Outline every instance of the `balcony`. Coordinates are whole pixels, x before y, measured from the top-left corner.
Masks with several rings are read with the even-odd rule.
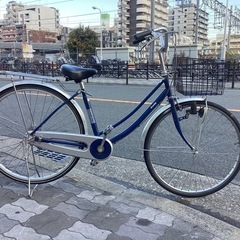
[[[145,5],[149,5],[150,4],[150,0],[137,0],[136,4],[139,5],[137,4]]]
[[[148,8],[142,7],[138,7],[136,10],[137,13],[148,13],[148,11],[149,13]]]
[[[136,26],[137,29],[145,29],[147,24],[146,22],[141,22],[143,23],[137,23]]]
[[[148,15],[137,15],[136,18],[137,21],[149,21],[150,20],[150,16]]]

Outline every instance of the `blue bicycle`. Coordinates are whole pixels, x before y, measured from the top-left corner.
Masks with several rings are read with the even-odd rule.
[[[141,49],[156,40],[160,43],[159,56],[162,67],[161,78],[157,84],[138,106],[125,117],[116,123],[108,125],[103,131],[99,130],[84,84],[83,80],[95,75],[97,70],[62,64],[61,71],[68,81],[74,80],[81,87],[71,96],[62,89],[51,83],[56,78],[13,72],[2,72],[0,73],[15,76],[23,76],[25,80],[13,80],[8,84],[0,89],[0,171],[7,176],[22,183],[37,184],[49,182],[60,178],[72,169],[81,158],[91,159],[92,165],[111,156],[114,145],[131,133],[147,119],[147,122],[142,134],[142,149],[148,170],[157,183],[172,193],[187,197],[198,197],[214,193],[228,184],[238,173],[240,166],[239,154],[240,144],[240,126],[235,117],[223,107],[208,101],[206,97],[194,97],[180,98],[176,97],[171,87],[171,78],[164,63],[164,55],[168,48],[168,38],[167,29],[163,27],[145,31],[135,35],[135,43],[142,42]],[[204,82],[201,77],[201,92],[196,90],[198,83],[186,78],[185,83],[181,80],[175,84],[181,93],[189,95],[189,88],[193,94],[223,94],[223,80],[219,81],[215,78]],[[124,122],[132,117],[153,95],[157,95],[155,99],[146,109],[137,120],[130,124],[128,128],[113,137],[114,130]],[[83,111],[75,100],[81,94],[88,118],[93,133],[88,133],[87,121]],[[165,98],[168,102],[167,106],[159,107]]]

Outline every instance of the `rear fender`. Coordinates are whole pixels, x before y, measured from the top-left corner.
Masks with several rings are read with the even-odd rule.
[[[50,88],[64,96],[64,97],[68,98],[72,97],[69,94],[52,84],[47,82],[36,80],[26,80],[22,81],[18,81],[14,82],[15,87],[16,86],[21,85],[29,85],[27,84],[35,85],[39,85],[44,86]],[[85,134],[88,134],[88,131],[87,122],[84,114],[83,111],[76,101],[72,99],[71,102],[74,106],[78,112],[80,116],[82,119]],[[7,90],[5,89],[11,88],[13,87],[13,83],[10,83],[0,88],[0,95],[1,93],[1,92]]]

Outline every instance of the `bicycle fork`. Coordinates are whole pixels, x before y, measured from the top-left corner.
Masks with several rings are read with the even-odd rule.
[[[177,110],[182,110],[180,105],[179,105],[175,103],[176,99],[170,98],[169,101],[171,106],[173,119],[174,121],[175,126],[179,134],[183,140],[189,147],[193,152],[197,154],[198,152],[201,136],[203,125],[207,111],[208,107],[207,106],[207,102],[205,99],[206,107],[202,108],[198,110],[197,108],[196,101],[192,101],[190,105],[190,109],[186,109],[186,113],[183,117],[179,117],[177,113]],[[198,114],[198,117],[197,122],[195,128],[198,129],[198,134],[194,135],[193,141],[191,142],[186,138],[182,131],[180,122],[185,119],[188,119],[190,115],[195,115]]]

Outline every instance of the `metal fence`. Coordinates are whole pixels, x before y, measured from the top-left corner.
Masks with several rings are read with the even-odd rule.
[[[115,78],[119,78],[126,79],[126,83],[130,78],[145,79],[156,79],[161,77],[161,69],[159,65],[155,64],[149,64],[147,63],[130,65],[124,62],[116,61],[103,61],[101,65],[99,64],[94,64],[82,65],[85,67],[97,68],[98,72],[96,77]],[[51,76],[61,76],[60,70],[61,63],[56,63],[52,62],[50,63],[44,62],[40,63],[21,62],[13,62],[9,63],[0,63],[0,70],[14,71]],[[218,68],[222,68],[223,62],[213,60],[203,59],[193,59],[187,58],[185,59],[181,59],[177,65],[168,65],[168,69],[177,69],[179,73],[183,74],[187,74],[190,76],[192,76],[200,71],[209,74],[217,74]],[[234,89],[234,83],[240,80],[240,63],[236,61],[231,62],[224,62],[225,70],[228,73],[223,76],[227,82],[232,82],[232,86]],[[203,65],[202,69],[200,66]]]

